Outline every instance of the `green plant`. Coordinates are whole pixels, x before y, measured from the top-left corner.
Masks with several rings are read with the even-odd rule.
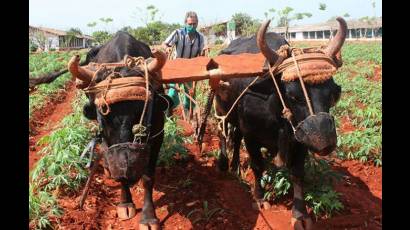
[[[31,40],[29,40],[29,50],[30,52],[34,52],[37,51],[38,47],[38,45]]]
[[[29,212],[30,224],[40,229],[44,229],[52,225],[50,218],[57,217],[63,213],[56,202],[56,198],[61,192],[76,191],[80,187],[87,177],[88,172],[84,168],[87,159],[80,160],[79,156],[87,143],[91,136],[90,129],[94,126],[82,116],[82,106],[87,100],[86,95],[78,94],[73,104],[73,113],[65,118],[60,124],[60,128],[56,130],[49,135],[42,138],[39,142],[47,145],[40,153],[44,155],[37,163],[31,174],[29,201]]]
[[[30,224],[33,228],[36,227],[40,229],[44,229],[52,226],[49,217],[58,217],[62,215],[62,210],[58,206],[55,197],[48,193],[43,191],[40,191],[36,193],[32,190],[35,188],[31,184],[29,187],[29,214]]]
[[[188,157],[188,153],[185,147],[183,146],[185,139],[182,135],[178,134],[183,130],[177,125],[175,116],[171,118],[167,117],[164,127],[164,140],[158,158],[157,165],[165,166],[167,167],[171,166],[175,164],[175,159],[183,160]]]
[[[215,45],[218,45],[223,44],[223,40],[219,39],[218,39],[215,41]]]
[[[326,160],[318,159],[308,156],[305,162],[305,176],[304,180],[305,200],[308,206],[312,208],[315,215],[318,216],[323,216],[330,217],[333,213],[341,210],[343,206],[339,199],[339,194],[333,190],[332,185],[334,181],[340,179],[340,175],[332,170],[329,164]],[[261,186],[265,189],[264,199],[270,200],[275,199],[279,199],[288,194],[292,186],[288,169],[285,168],[277,170],[271,165],[261,179]]]
[[[206,202],[205,200],[203,203],[203,208],[201,209],[195,209],[191,211],[187,214],[187,218],[190,218],[193,214],[198,212],[200,213],[200,217],[199,217],[192,222],[192,224],[195,224],[201,221],[209,222],[209,221],[212,217],[212,216],[218,212],[220,213],[224,211],[222,208],[218,208],[209,209],[207,200]]]

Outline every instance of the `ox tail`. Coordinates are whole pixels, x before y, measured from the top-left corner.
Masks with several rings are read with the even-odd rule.
[[[44,74],[37,77],[29,77],[29,88],[32,88],[38,85],[43,84],[48,84],[52,82],[58,78],[60,76],[68,72],[68,69],[66,68],[64,69],[50,73]],[[80,62],[80,66],[83,66],[88,64],[88,60],[83,60],[85,61]]]
[[[205,109],[203,118],[201,122],[201,126],[200,126],[197,138],[198,144],[201,152],[202,150],[202,145],[203,137],[205,133],[207,123],[207,119],[210,113],[215,93],[215,90],[211,90],[208,95],[207,102]]]

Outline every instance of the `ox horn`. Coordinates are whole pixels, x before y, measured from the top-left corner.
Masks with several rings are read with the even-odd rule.
[[[337,55],[341,49],[345,40],[347,32],[347,25],[346,21],[342,18],[341,17],[337,17],[336,20],[338,21],[339,27],[335,36],[329,43],[325,50],[324,49],[325,54],[332,58],[340,55],[341,54]]]
[[[270,23],[270,19],[262,24],[257,33],[257,45],[261,52],[267,59],[271,65],[274,65],[279,58],[279,55],[267,45],[265,37],[265,34]]]
[[[79,55],[76,55],[72,57],[68,64],[68,69],[74,78],[80,79],[81,80],[86,83],[90,83],[92,79],[94,73],[91,71],[87,69],[80,66],[79,67],[80,57]]]
[[[165,64],[167,59],[167,55],[161,51],[159,50],[155,50],[155,48],[152,52],[152,54],[155,59],[150,63],[149,64],[147,68],[150,73],[155,73],[162,69],[162,68]]]

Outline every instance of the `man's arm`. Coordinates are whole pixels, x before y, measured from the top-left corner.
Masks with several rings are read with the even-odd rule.
[[[178,39],[178,35],[177,30],[174,30],[165,40],[162,44],[163,47],[166,48],[171,47],[175,44],[176,44]]]

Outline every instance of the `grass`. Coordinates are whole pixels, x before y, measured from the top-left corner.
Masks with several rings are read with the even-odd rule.
[[[77,191],[87,177],[88,173],[84,168],[86,159],[80,160],[79,157],[81,153],[91,136],[90,130],[93,125],[82,116],[82,106],[87,99],[81,92],[73,103],[73,108],[74,112],[70,115],[64,118],[60,124],[60,128],[56,130],[49,135],[42,138],[39,142],[48,144],[40,153],[44,155],[37,163],[31,174],[31,178],[29,192],[29,211],[30,227],[38,229],[43,229],[52,225],[52,220],[56,217],[60,216],[62,212],[56,201],[59,194],[64,192]]]

